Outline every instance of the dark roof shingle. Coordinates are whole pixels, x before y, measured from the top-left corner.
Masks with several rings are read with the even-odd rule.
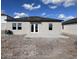
[[[11,20],[13,19],[8,19],[5,21],[9,21],[18,22],[60,22],[64,20],[62,20],[54,19],[41,17],[35,16],[32,16],[28,17],[18,18]]]
[[[77,24],[77,18],[73,18],[75,19],[71,19],[63,22],[62,25],[73,24]]]

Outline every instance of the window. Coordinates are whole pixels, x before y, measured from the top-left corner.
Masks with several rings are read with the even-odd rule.
[[[31,32],[34,32],[34,24],[31,24]]]
[[[38,24],[31,24],[31,32],[38,32]]]
[[[16,23],[13,23],[12,25],[12,29],[15,30],[16,30]]]
[[[35,32],[38,32],[38,24],[36,24],[35,27]]]
[[[20,30],[22,29],[22,27],[21,23],[13,23],[12,25],[12,29],[15,30],[17,29]]]
[[[21,23],[18,23],[18,30],[21,30],[22,28],[22,27]]]
[[[49,24],[49,30],[52,30],[52,24]]]

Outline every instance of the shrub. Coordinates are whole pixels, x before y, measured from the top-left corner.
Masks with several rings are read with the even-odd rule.
[[[12,35],[13,35],[13,32],[10,30],[5,30],[5,34]]]

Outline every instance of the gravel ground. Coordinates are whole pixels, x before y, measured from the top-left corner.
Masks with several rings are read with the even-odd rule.
[[[77,50],[76,51],[77,47],[76,49],[77,44],[76,41],[77,43],[77,39],[76,35],[60,34],[66,36],[69,38],[63,38],[65,37],[59,38],[54,38],[56,39],[52,38],[33,38],[25,37],[24,35],[18,36],[20,35],[13,35],[7,36],[9,35],[2,35],[1,37],[2,39],[1,42],[2,40],[1,45],[1,51],[2,49],[1,54],[1,58],[4,59],[76,59],[77,55],[76,56]]]

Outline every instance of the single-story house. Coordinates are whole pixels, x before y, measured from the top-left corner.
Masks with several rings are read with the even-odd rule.
[[[24,35],[24,34],[28,37],[55,37],[61,34],[62,28],[62,20],[54,19],[41,17],[35,16],[29,16],[31,17],[26,17],[18,18],[14,19],[16,18],[7,18],[6,20],[7,24],[6,22],[6,26],[5,30],[9,30],[14,31],[12,32],[16,35]],[[2,25],[2,27],[3,27],[3,26]]]
[[[77,18],[73,18],[75,19],[71,19],[63,22],[62,24],[63,28],[62,26],[63,30],[62,31],[69,34],[77,35]]]

